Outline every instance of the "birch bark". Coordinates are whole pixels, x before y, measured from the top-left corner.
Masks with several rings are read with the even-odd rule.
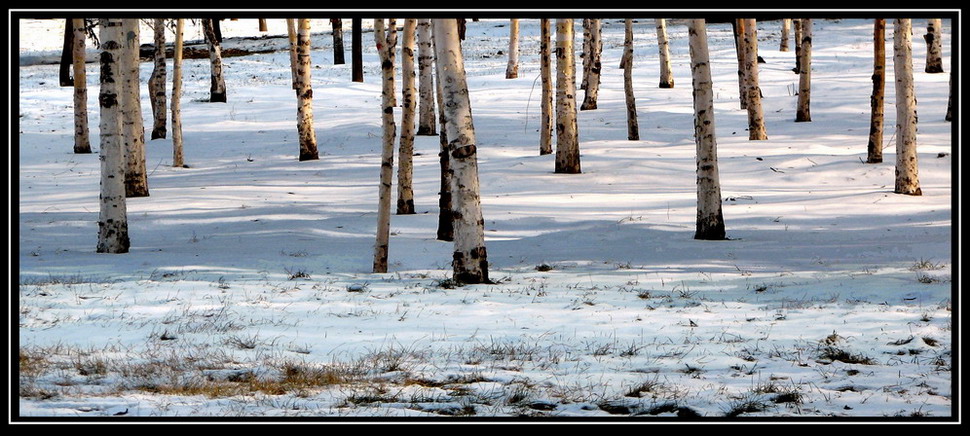
[[[802,19],[800,65],[798,103],[795,122],[811,122],[810,106],[811,88],[811,71],[812,37],[813,19]]]
[[[867,147],[867,163],[883,163],[882,143],[883,139],[885,82],[885,19],[875,19],[873,35],[874,51],[874,63],[872,79],[873,85],[871,100],[871,111],[869,141]]]
[[[418,129],[416,135],[421,136],[437,136],[434,98],[436,93],[433,76],[433,55],[431,39],[431,19],[419,19],[417,25],[418,65],[419,88],[418,117]]]
[[[121,103],[127,166],[125,179],[127,197],[144,197],[149,195],[145,157],[145,139],[140,97],[140,85],[139,32],[138,19],[121,19],[125,35],[124,43],[125,47],[122,57],[118,60],[123,89]]]
[[[696,228],[694,239],[709,240],[725,240],[725,229],[721,204],[721,198],[717,160],[712,83],[705,21],[701,19],[694,19],[689,21],[689,42],[691,59],[695,134],[697,174],[697,207]]]
[[[519,49],[519,19],[510,19],[509,51],[508,58],[508,63],[506,73],[506,79],[513,79],[518,77]]]
[[[894,65],[896,100],[896,148],[895,193],[918,196],[922,194],[919,182],[917,152],[917,115],[916,102],[913,84],[911,31],[911,19],[895,19],[894,24]]]
[[[127,56],[128,47],[125,42],[125,29],[120,19],[101,19],[99,33],[101,45],[100,61],[99,92],[100,124],[100,146],[101,176],[98,244],[96,251],[100,253],[127,253],[130,245],[128,231],[126,208],[126,190],[124,180],[126,169],[125,153],[123,141],[124,135],[122,123],[122,104],[124,89],[122,83],[120,60]]]
[[[743,47],[744,51],[744,65],[746,81],[745,85],[749,130],[749,140],[766,140],[767,137],[761,100],[761,93],[759,82],[757,55],[758,51],[756,19],[744,19]]]
[[[573,19],[557,19],[556,30],[557,86],[556,99],[556,126],[557,140],[555,173],[581,173],[577,121],[575,90],[575,69],[573,47]]]
[[[624,51],[621,63],[624,70],[624,84],[625,98],[627,113],[628,140],[639,140],[639,133],[636,106],[632,79],[633,73],[633,19],[626,19],[625,26]]]
[[[171,118],[173,146],[173,167],[184,167],[183,141],[181,115],[182,72],[184,19],[178,18],[176,24],[176,30],[173,60],[171,112]]]
[[[390,50],[384,19],[374,19],[374,31],[376,47],[381,61],[382,79],[382,149],[379,192],[378,219],[373,268],[374,273],[386,273],[388,266],[388,257],[392,177],[393,172],[395,125],[393,112],[394,104],[391,99],[394,93],[393,82],[394,67],[390,55]]]
[[[166,138],[167,133],[166,129],[167,121],[166,95],[165,88],[167,72],[165,50],[165,33],[164,19],[155,18],[153,22],[154,26],[154,49],[153,53],[154,63],[154,67],[148,84],[150,99],[153,115],[153,127],[151,135],[151,139]]]
[[[297,91],[298,107],[297,114],[298,132],[300,144],[299,160],[302,161],[319,159],[315,133],[313,126],[312,89],[311,74],[312,66],[310,54],[311,43],[310,36],[310,19],[297,19],[298,30],[297,35],[297,67],[298,87]]]
[[[74,92],[74,118],[75,122],[74,153],[92,153],[89,136],[89,129],[87,103],[88,105],[85,64],[85,46],[84,19],[72,19],[73,45],[73,70],[74,76],[73,80]]]
[[[667,36],[665,19],[655,19],[655,23],[657,34],[659,52],[660,70],[660,88],[674,88],[674,79],[672,73],[670,61],[669,44]]]
[[[551,42],[551,19],[541,19],[540,24],[540,59],[541,93],[539,154],[542,155],[552,154],[552,137],[554,130],[554,121],[553,114],[554,98],[552,74],[550,46]]]
[[[402,104],[401,133],[399,145],[398,184],[397,214],[415,214],[412,183],[414,139],[415,135],[415,111],[417,104],[416,80],[414,51],[417,19],[406,19],[401,46],[402,70]]]

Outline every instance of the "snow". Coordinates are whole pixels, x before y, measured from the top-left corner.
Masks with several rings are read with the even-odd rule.
[[[583,175],[553,174],[554,156],[539,156],[538,20],[520,20],[520,79],[506,80],[507,20],[469,21],[464,51],[476,132],[491,285],[449,286],[451,244],[437,241],[438,137],[416,137],[414,167],[416,216],[392,216],[389,274],[371,274],[380,154],[380,83],[372,33],[364,33],[365,83],[350,82],[350,64],[333,66],[329,22],[313,19],[314,117],[321,160],[297,162],[296,108],[286,51],[225,59],[228,104],[208,104],[208,60],[184,60],[183,124],[187,168],[171,168],[171,138],[147,143],[150,197],[127,200],[132,252],[121,255],[96,254],[99,183],[97,105],[89,97],[92,155],[73,155],[72,89],[57,87],[57,67],[24,60],[59,53],[62,19],[20,21],[18,199],[20,395],[16,417],[209,417],[358,417],[523,416],[555,418],[671,417],[688,410],[716,421],[735,411],[769,420],[784,417],[957,417],[952,413],[952,358],[952,124],[944,122],[949,74],[923,74],[925,46],[914,37],[914,67],[918,102],[920,198],[893,194],[895,116],[892,57],[887,60],[885,163],[863,165],[868,135],[872,22],[860,19],[816,20],[813,44],[812,123],[794,123],[797,77],[792,71],[794,52],[778,52],[779,21],[759,22],[760,74],[768,141],[747,141],[746,112],[738,109],[736,64],[730,24],[709,24],[719,164],[728,241],[693,241],[695,206],[694,150],[687,34],[683,20],[667,23],[676,88],[660,89],[653,19],[635,24],[634,79],[642,141],[627,141],[620,61],[623,20],[604,20],[603,80],[597,110],[578,112]],[[232,37],[258,35],[255,19],[223,22],[226,44],[277,45],[274,39],[240,41]],[[340,373],[339,381],[270,389],[262,385],[315,371]],[[944,67],[949,68],[951,21],[943,20]],[[87,66],[89,96],[98,95],[98,65]],[[216,385],[237,390],[223,395],[189,388]],[[285,34],[284,21],[269,19],[270,34]],[[141,87],[145,120],[152,119],[145,86]],[[859,359],[833,360],[826,351],[842,351]],[[152,63],[141,63],[142,84],[150,77]],[[188,26],[187,39],[202,38],[198,27]],[[349,20],[344,21],[346,48],[350,48]],[[779,393],[795,394],[799,401],[785,402]]]

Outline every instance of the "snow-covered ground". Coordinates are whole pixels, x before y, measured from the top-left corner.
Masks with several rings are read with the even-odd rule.
[[[328,22],[315,19],[313,61],[314,119],[321,160],[297,162],[296,101],[290,85],[289,55],[279,52],[226,59],[227,104],[208,103],[208,61],[186,59],[183,116],[187,168],[171,168],[171,138],[147,143],[150,197],[128,199],[131,253],[120,255],[96,254],[100,162],[97,155],[73,155],[72,89],[58,87],[56,64],[20,67],[18,175],[20,417],[183,416],[347,417],[524,416],[597,418],[609,416],[906,417],[952,418],[952,317],[952,124],[944,121],[950,74],[924,74],[923,20],[914,20],[914,66],[919,115],[920,198],[893,194],[895,122],[892,56],[887,59],[885,164],[864,165],[868,133],[872,26],[868,19],[816,20],[813,44],[812,123],[795,123],[793,52],[779,52],[779,21],[759,22],[760,74],[768,141],[747,141],[745,112],[738,108],[737,66],[730,24],[709,24],[719,160],[728,241],[694,241],[695,167],[687,30],[681,20],[668,23],[676,88],[660,89],[653,19],[636,23],[635,79],[641,141],[627,141],[622,81],[622,20],[604,20],[603,81],[597,110],[579,112],[583,175],[553,174],[554,156],[539,156],[538,20],[522,20],[520,79],[506,80],[507,20],[469,22],[464,52],[476,131],[491,285],[450,286],[451,243],[436,241],[438,137],[416,137],[414,216],[391,216],[390,274],[370,274],[375,229],[380,152],[380,83],[372,33],[365,34],[365,83],[350,82],[350,65],[333,65]],[[59,51],[61,20],[22,20],[20,35],[21,58]],[[98,65],[87,69],[92,147],[98,149]],[[258,34],[255,19],[223,22],[226,41]],[[944,67],[949,70],[951,22],[944,20]],[[152,116],[145,87],[141,88],[146,126]],[[283,20],[270,20],[270,33],[284,33]],[[892,25],[887,28],[887,51],[892,52]],[[189,27],[188,38],[200,38],[198,27]],[[144,84],[153,65],[140,68]]]

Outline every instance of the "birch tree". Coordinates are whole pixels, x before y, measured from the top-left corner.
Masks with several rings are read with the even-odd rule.
[[[660,79],[659,88],[674,88],[674,81],[671,68],[670,61],[669,44],[667,36],[665,19],[655,19],[655,24],[657,35],[659,53],[660,71]]]
[[[784,52],[789,52],[789,35],[791,32],[791,24],[792,20],[790,18],[786,18],[781,20],[781,37],[779,51]]]
[[[950,122],[952,121],[952,85],[953,71],[951,66],[951,74],[949,79],[948,86],[949,91],[948,94],[948,98],[947,109],[945,117],[945,121]]]
[[[598,92],[600,84],[601,62],[602,43],[601,34],[601,19],[592,19],[590,27],[590,58],[588,78],[585,90],[584,100],[579,110],[593,110],[597,109]]]
[[[802,19],[794,19],[793,21],[795,42],[795,66],[792,70],[795,74],[800,74],[800,68],[802,45],[801,47],[802,35]]]
[[[506,73],[506,79],[513,79],[518,77],[519,37],[519,19],[510,19],[509,46],[508,63]]]
[[[621,64],[624,70],[624,87],[627,112],[628,140],[639,140],[639,133],[636,106],[632,79],[633,71],[633,19],[626,19],[625,24],[624,51],[622,58]]]
[[[896,100],[896,148],[895,193],[918,196],[922,194],[919,182],[917,152],[917,117],[916,102],[913,83],[911,31],[911,19],[895,19],[894,24],[894,65]]]
[[[433,53],[431,39],[431,19],[418,19],[416,32],[418,49],[419,102],[418,127],[416,135],[423,136],[432,136],[437,134],[435,116],[435,89],[433,75]]]
[[[267,32],[268,28],[266,19],[264,19],[260,18],[259,20],[258,18],[258,28],[260,32]]]
[[[393,111],[394,105],[392,98],[394,92],[393,83],[394,66],[390,56],[390,48],[387,38],[384,19],[374,19],[374,31],[376,47],[381,61],[382,79],[382,151],[379,193],[378,218],[373,269],[374,273],[387,273],[388,256],[392,176],[393,172],[395,125]]]
[[[298,30],[297,35],[297,87],[297,96],[298,102],[297,119],[300,148],[299,161],[315,160],[319,158],[313,123],[312,94],[311,74],[312,66],[310,54],[311,42],[310,19],[297,19]]]
[[[736,52],[738,63],[739,104],[741,109],[747,109],[747,93],[745,88],[747,80],[745,66],[745,53],[743,33],[744,23],[744,19],[735,19],[732,22]]]
[[[100,62],[100,89],[99,93],[100,123],[100,149],[101,173],[99,227],[97,253],[127,253],[130,245],[127,221],[125,186],[124,180],[126,169],[125,153],[123,141],[124,134],[122,124],[122,103],[124,91],[122,83],[120,59],[127,57],[126,51],[130,49],[126,42],[126,36],[122,21],[117,19],[101,19],[99,37],[101,45]]]
[[[123,119],[124,141],[126,153],[127,169],[125,177],[126,193],[127,197],[144,197],[149,195],[146,166],[144,125],[142,115],[140,96],[140,87],[139,30],[138,19],[121,19],[125,35],[125,49],[122,57],[118,59],[119,71],[123,90],[121,104]]]
[[[589,76],[591,53],[592,50],[590,42],[591,34],[591,27],[592,19],[583,19],[582,23],[583,33],[582,58],[583,62],[582,79],[579,89],[584,90],[587,88]]]
[[[74,36],[72,19],[68,18],[65,22],[62,51],[59,67],[59,78],[60,86],[63,87],[73,86],[73,82],[71,76],[74,40]]]
[[[75,132],[74,139],[74,153],[92,153],[89,136],[87,104],[87,93],[85,63],[85,46],[84,19],[71,19],[73,38],[72,57],[73,61],[74,109]]]
[[[449,145],[443,101],[443,90],[438,75],[434,78],[436,101],[438,110],[439,132],[439,159],[440,171],[439,210],[437,232],[437,240],[452,242],[454,238],[454,222],[451,190],[452,186],[453,172],[450,166]],[[434,69],[436,70],[441,67],[436,58],[432,43],[432,55],[434,59]]]
[[[388,19],[386,32],[387,36],[386,38],[388,47],[388,55],[393,68],[396,68],[396,54],[398,37],[397,36],[397,20],[392,18]],[[392,69],[392,73],[390,77],[392,89],[396,89],[394,69]],[[392,94],[391,97],[392,105],[396,107],[398,104],[396,94]]]
[[[352,18],[352,82],[363,82],[362,49],[362,25],[361,18]]]
[[[297,71],[298,62],[297,53],[298,52],[297,45],[297,19],[285,19],[287,26],[288,38],[290,46],[291,75],[292,77],[292,88],[297,91],[299,84],[298,86],[299,79]]]
[[[871,100],[871,113],[869,139],[867,149],[867,163],[883,163],[882,143],[883,139],[885,82],[885,19],[875,19],[873,35],[874,51],[874,62],[872,79],[873,85]]]
[[[943,73],[942,48],[942,19],[929,19],[927,23],[927,33],[923,36],[927,46],[925,72],[928,73]]]
[[[344,44],[343,39],[342,20],[338,18],[329,19],[331,24],[334,56],[334,65],[341,65],[345,64]]]
[[[689,21],[689,41],[692,75],[695,139],[696,146],[697,206],[696,228],[694,239],[709,240],[725,240],[725,228],[723,219],[717,160],[712,83],[709,59],[705,19],[694,19]]]
[[[812,35],[813,19],[802,19],[801,32],[801,44],[799,82],[798,102],[795,122],[807,122],[811,121],[810,107],[811,87],[811,64],[812,42]]]
[[[481,210],[475,133],[456,21],[449,19],[434,19],[433,23],[438,79],[442,89],[447,135],[449,142],[450,165],[453,172],[452,189],[454,237],[453,270],[453,280],[466,284],[489,283],[487,254],[484,239],[484,221]]]
[[[401,133],[399,147],[398,182],[397,214],[415,214],[412,183],[414,139],[415,135],[415,114],[417,103],[416,79],[414,50],[417,19],[405,19],[403,37],[401,44],[402,82],[402,104]]]
[[[551,42],[551,20],[544,18],[540,20],[540,50],[539,61],[540,65],[541,87],[540,127],[539,154],[542,155],[552,154],[552,137],[554,129],[553,108],[554,103],[553,98],[554,94],[553,87],[550,46]]]
[[[221,38],[217,34],[214,19],[203,19],[203,30],[208,46],[210,58],[210,102],[227,102],[226,89],[226,85],[224,80],[220,42]]]
[[[154,67],[148,83],[150,102],[153,114],[153,127],[151,135],[152,140],[166,137],[166,128],[167,120],[165,84],[166,84],[166,76],[165,33],[164,19],[157,18],[153,20],[154,42],[154,48],[153,53]]]
[[[759,82],[757,55],[758,51],[756,19],[744,19],[743,39],[744,59],[744,64],[746,83],[745,89],[748,115],[749,135],[749,140],[767,140],[763,111],[761,103],[761,93]]]
[[[575,94],[575,69],[573,47],[573,19],[557,19],[556,30],[557,86],[556,97],[556,126],[557,140],[555,173],[581,173]]]
[[[183,142],[181,116],[182,70],[183,48],[184,19],[179,18],[176,22],[175,40],[173,56],[172,88],[171,109],[171,118],[173,146],[173,167],[184,167],[184,163]]]

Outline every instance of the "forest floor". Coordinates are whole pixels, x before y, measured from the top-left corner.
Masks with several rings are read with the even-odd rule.
[[[795,124],[794,52],[779,52],[779,21],[759,21],[760,73],[768,141],[747,141],[747,113],[738,108],[737,66],[730,24],[709,24],[720,174],[728,241],[693,241],[696,188],[687,26],[675,19],[668,24],[676,87],[660,90],[654,20],[638,20],[635,26],[635,82],[641,141],[628,141],[620,59],[624,22],[604,19],[603,75],[598,109],[578,113],[583,174],[553,174],[554,155],[539,156],[538,22],[523,19],[519,79],[506,80],[507,20],[469,21],[464,53],[476,132],[491,284],[457,286],[449,279],[452,244],[437,240],[438,136],[416,137],[414,165],[416,214],[391,218],[390,273],[371,274],[381,149],[379,65],[371,34],[364,34],[365,83],[350,82],[350,65],[333,65],[328,21],[316,19],[312,54],[315,127],[321,159],[300,163],[288,53],[274,52],[231,58],[225,64],[229,103],[208,103],[209,62],[186,59],[182,115],[187,169],[171,167],[171,138],[147,143],[150,197],[127,200],[131,253],[95,254],[99,197],[98,64],[87,64],[92,155],[73,154],[72,88],[58,88],[57,65],[20,66],[18,147],[11,150],[18,174],[18,309],[19,395],[12,419],[145,417],[386,419],[531,417],[545,421],[613,418],[656,422],[685,417],[716,421],[742,416],[768,421],[798,417],[953,420],[954,299],[952,192],[957,171],[951,146],[955,125],[944,121],[950,75],[923,73],[925,45],[914,36],[914,66],[919,115],[919,197],[894,195],[894,79],[891,54],[887,60],[885,163],[864,164],[869,127],[872,25],[868,19],[816,20],[812,64],[812,122]],[[22,58],[59,50],[62,20],[22,20],[19,43]],[[256,19],[224,22],[227,47],[247,36],[258,36]],[[944,19],[944,65],[949,72],[951,22]],[[286,33],[283,20],[270,20],[270,33]],[[151,109],[143,86],[143,114],[150,127]],[[145,61],[140,70],[145,84],[153,66]],[[198,27],[189,27],[186,38],[201,38]],[[887,30],[887,53],[892,53],[892,25]],[[913,20],[919,36],[926,20]],[[583,30],[576,20],[577,51]]]

